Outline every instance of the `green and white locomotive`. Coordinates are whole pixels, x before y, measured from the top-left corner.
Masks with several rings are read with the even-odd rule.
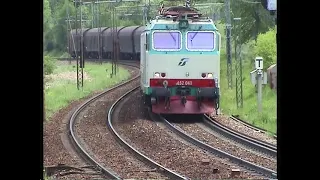
[[[196,9],[188,7],[178,6],[176,7],[162,8],[159,16],[149,22],[146,26],[145,30],[141,35],[141,57],[140,61],[141,81],[141,92],[143,93],[145,103],[151,107],[153,113],[170,114],[200,114],[217,112],[219,105],[219,101],[220,55],[221,37],[212,19],[203,16]]]

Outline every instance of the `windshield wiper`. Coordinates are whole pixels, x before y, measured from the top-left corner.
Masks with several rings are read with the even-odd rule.
[[[195,37],[201,29],[203,27],[201,26],[200,25],[196,33],[192,36],[190,42],[191,40],[191,45],[192,43],[192,42]]]
[[[169,27],[166,25],[166,29],[169,30],[169,34],[170,34],[175,43],[176,46],[176,39],[175,38],[170,31]]]

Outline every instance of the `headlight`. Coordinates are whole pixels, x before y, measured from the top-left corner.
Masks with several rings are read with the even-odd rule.
[[[212,78],[213,76],[213,74],[212,73],[208,73],[207,76],[208,78]]]
[[[154,77],[160,77],[160,73],[159,72],[155,72],[157,73],[154,73]]]

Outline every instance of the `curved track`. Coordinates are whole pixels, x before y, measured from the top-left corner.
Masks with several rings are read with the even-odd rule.
[[[72,115],[69,122],[69,136],[72,143],[75,148],[82,158],[89,162],[93,165],[97,167],[97,169],[103,173],[103,174],[109,178],[114,179],[122,179],[111,170],[105,167],[101,164],[97,162],[94,158],[91,157],[81,144],[75,134],[74,129],[76,118],[82,110],[92,102],[97,99],[109,92],[118,88],[140,77],[140,75],[138,75],[129,80],[122,83],[103,92],[93,97],[88,100],[77,109]],[[120,64],[128,66],[136,67],[138,66],[130,64],[124,63],[118,63]]]
[[[119,141],[129,149],[133,152],[135,153],[135,155],[147,162],[153,166],[159,169],[163,170],[163,171],[165,174],[173,179],[187,179],[187,178],[169,169],[168,169],[149,158],[143,154],[133,147],[128,143],[118,134],[113,125],[113,121],[115,121],[115,119],[113,117],[113,113],[117,107],[117,106],[124,98],[128,98],[128,97],[132,92],[136,91],[139,87],[136,87],[119,98],[111,107],[108,114],[108,126],[114,134]]]
[[[69,133],[71,141],[81,156],[83,158],[87,160],[106,176],[113,179],[122,179],[111,170],[107,168],[100,164],[91,157],[84,149],[79,142],[74,132],[74,128],[75,120],[78,115],[81,111],[85,107],[91,102],[97,99],[105,94],[138,78],[140,76],[137,76],[125,82],[105,91],[102,93],[92,98],[87,101],[80,107],[75,111],[70,119],[69,124]],[[208,126],[217,131],[223,135],[241,142],[241,143],[254,148],[260,151],[272,156],[276,156],[277,152],[276,146],[272,144],[261,141],[238,132],[226,127],[205,115],[204,121]],[[160,117],[171,130],[172,130],[188,141],[212,153],[222,155],[220,156],[226,157],[238,164],[247,168],[263,174],[269,177],[276,178],[277,175],[275,171],[256,165],[250,162],[246,161],[210,146],[190,136],[177,128],[164,118],[160,116]],[[173,177],[173,179],[187,179],[187,178],[168,169],[155,162],[135,149],[122,139],[113,127],[112,122],[113,121],[112,114],[114,110],[120,102],[139,87],[136,87],[119,98],[112,106],[109,111],[108,116],[108,126],[114,134],[117,139],[128,148],[132,150],[135,154],[137,156],[145,161],[161,170],[168,176]],[[138,67],[137,66],[136,62],[128,61],[121,61],[117,63],[128,66]]]
[[[234,140],[240,142],[240,143],[258,150],[273,157],[277,157],[277,147],[274,145],[270,143],[265,142],[249,136],[245,135],[225,126],[224,126],[216,121],[212,118],[206,115],[204,115],[203,121],[207,126],[215,131],[216,131],[224,136]]]
[[[160,115],[158,117],[174,132],[187,141],[205,150],[214,154],[217,154],[223,157],[228,158],[232,161],[246,168],[262,174],[268,177],[273,178],[277,178],[277,174],[275,171],[268,169],[264,167],[259,166],[248,161],[244,160],[232,155],[213,147],[194,138],[189,135],[183,131],[179,129],[174,125],[172,124],[166,119]]]
[[[277,146],[273,144],[265,142],[250,136],[244,134],[227,127],[218,122],[212,118],[206,115],[204,115],[204,122],[211,128],[217,131],[226,136],[241,142],[241,143],[254,148],[260,151],[275,157],[277,156]]]
[[[247,122],[232,115],[230,117],[231,119],[240,123],[248,127],[257,131],[264,132],[262,133],[267,133],[270,132],[264,129],[253,125],[248,123],[249,122]],[[276,140],[277,139],[277,135],[275,134],[273,134],[273,136]]]

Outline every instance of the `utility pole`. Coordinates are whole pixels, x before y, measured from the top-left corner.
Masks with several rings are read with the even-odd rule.
[[[68,35],[72,29],[70,22],[71,21],[75,21],[76,37],[76,41],[74,41],[74,37],[71,33],[71,37],[75,53],[76,59],[77,69],[76,67],[77,75],[77,89],[83,88],[83,71],[85,59],[84,58],[84,50],[85,50],[84,46],[83,35],[83,31],[82,22],[85,21],[89,21],[87,20],[83,20],[82,15],[82,5],[93,3],[91,8],[93,14],[94,8],[94,4],[107,3],[115,3],[123,1],[139,1],[137,0],[120,0],[98,1],[94,2],[94,0],[91,1],[93,2],[82,2],[82,0],[73,0],[72,2],[74,3],[75,9],[75,20],[70,20],[69,15],[69,10],[67,6],[67,15],[68,17],[66,21],[67,21],[70,27],[70,29],[69,30],[67,25],[67,33]],[[69,46],[70,42],[70,37],[67,35],[68,41],[67,39],[68,45],[68,51],[72,53],[72,51]],[[92,20],[91,26],[94,27],[94,21],[95,19],[93,15],[91,22]],[[100,43],[100,35],[101,27],[100,27],[99,32],[99,39],[98,43]],[[99,59],[101,59],[101,52],[99,49]],[[79,12],[80,14],[80,20],[78,20]],[[78,21],[80,21],[80,24],[78,24]],[[99,17],[99,22],[100,22],[100,18]],[[79,11],[79,7],[80,5],[80,9]],[[80,35],[78,34],[81,33]]]
[[[82,24],[82,8],[81,10],[82,1],[80,0],[76,0],[72,1],[74,2],[76,9],[76,18],[75,22],[76,34],[77,40],[79,36],[78,36],[79,29],[78,31],[79,26],[77,18],[78,18],[78,11],[80,5],[80,40],[80,41],[74,43],[79,43],[79,48],[76,48],[76,53],[77,71],[77,87],[79,91],[80,87],[84,88],[83,87],[83,41]],[[77,50],[79,49],[80,53],[78,54]],[[79,55],[80,57],[80,62],[79,59]]]
[[[112,67],[111,78],[115,75],[116,77],[118,66],[117,68],[117,63],[119,59],[120,48],[119,44],[118,31],[117,12],[115,5],[115,3],[112,7],[112,21],[111,25],[113,46],[113,53],[111,54],[112,62]],[[114,2],[118,3],[123,2],[139,2],[139,0],[114,0],[116,1],[111,1]],[[111,2],[110,0],[109,2]]]
[[[83,76],[84,60],[84,45],[83,28],[82,19],[83,21],[82,10],[82,0],[80,0],[80,33],[81,31],[80,38],[80,64],[79,66],[81,70],[79,74],[80,75],[81,75],[81,86],[83,89]]]
[[[143,22],[143,25],[146,25],[147,21],[146,18],[147,20],[147,7],[146,2],[143,8],[143,14],[142,18]]]
[[[116,10],[114,6],[112,8],[112,21],[111,25],[112,33],[112,41],[113,51],[111,56],[112,60],[112,71],[110,76],[111,76],[112,79],[113,75],[116,75],[116,66],[117,50],[117,42],[116,44],[117,36],[117,29],[115,12]]]
[[[96,27],[95,26],[94,22],[95,24],[94,20],[95,22],[95,2],[94,4],[95,0],[92,0],[91,5],[91,11],[92,17],[92,21],[91,25],[92,23],[92,28]]]
[[[86,2],[83,4],[91,4],[92,18],[92,28],[98,28],[98,32],[97,37],[98,40],[97,45],[99,47],[98,50],[98,54],[94,54],[94,58],[97,58],[101,65],[102,63],[102,51],[100,47],[101,41],[101,32],[100,15],[100,2],[103,2],[99,0],[92,0],[92,2]]]
[[[70,66],[71,62],[71,52],[72,52],[70,48],[69,50],[70,46],[70,35],[68,35],[72,33],[70,33],[71,31],[71,25],[69,30],[69,26],[70,21],[69,10],[69,4],[67,4],[66,12],[67,14],[66,26],[67,34],[67,45],[68,61]],[[73,40],[73,37],[72,38]]]
[[[230,8],[230,0],[226,0],[225,4],[225,8],[226,22],[226,41],[227,59],[227,72],[228,88],[231,89],[232,89],[232,61],[231,44],[231,25]]]
[[[143,25],[146,25],[148,23],[148,19],[150,11],[150,0],[148,0],[148,2],[147,4],[147,0],[145,0],[145,4],[143,8],[143,16],[142,14],[143,21]]]
[[[191,0],[186,0],[185,3],[185,7],[186,7],[190,8],[191,6]]]
[[[148,0],[148,5],[147,18],[147,24],[148,22],[148,18],[150,15],[150,9],[151,3],[150,5],[150,0]]]
[[[101,0],[96,1],[98,2],[97,6],[98,4],[97,11],[98,11],[97,15],[97,19],[98,35],[98,58],[101,65],[102,63],[102,49],[100,47],[102,43],[101,34],[101,28],[100,13],[100,5],[99,1]]]
[[[237,108],[243,108],[243,101],[242,76],[242,67],[241,48],[241,42],[240,24],[241,18],[234,18],[235,23],[237,20],[238,22],[233,24],[235,24],[236,33],[235,40],[235,54],[236,68],[235,66],[236,72],[236,94]]]

